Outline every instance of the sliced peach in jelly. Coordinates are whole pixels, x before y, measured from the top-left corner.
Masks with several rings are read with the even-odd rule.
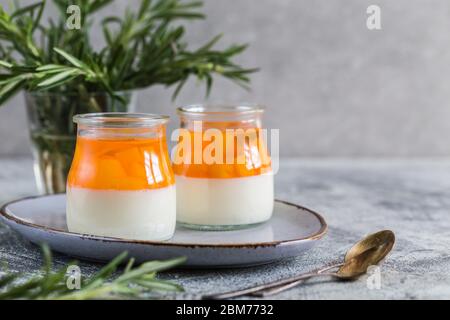
[[[72,166],[68,178],[68,185],[79,187],[97,189],[136,190],[141,190],[165,187],[174,184],[174,177],[171,167],[166,163],[169,163],[167,147],[164,141],[158,138],[114,139],[98,139],[83,137],[78,137],[77,144]]]
[[[204,140],[200,131],[189,131],[191,136],[191,153],[183,158],[189,161],[177,161],[173,166],[175,174],[189,177],[202,178],[233,178],[251,176],[267,173],[271,171],[271,162],[261,133],[261,129],[257,128],[244,128],[244,134],[246,129],[255,130],[251,135],[238,138],[238,134],[231,135],[225,131],[238,125],[235,123],[220,123],[213,128],[217,128],[222,132],[222,157],[220,163],[212,161],[205,161],[205,156],[210,154],[204,151],[213,142]],[[198,152],[201,156],[202,163],[195,163],[194,152]],[[196,144],[193,139],[200,139],[201,143],[201,149],[195,150]]]

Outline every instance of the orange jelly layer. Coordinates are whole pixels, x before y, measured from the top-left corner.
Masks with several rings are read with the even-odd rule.
[[[94,189],[133,190],[140,190],[161,188],[173,185],[175,182],[173,173],[168,156],[167,144],[161,138],[110,139],[105,139],[82,137],[78,137],[76,146],[76,150],[68,178],[68,185],[72,187],[78,187]]]
[[[214,123],[214,126],[207,125],[203,127],[202,131],[195,131],[191,129],[185,129],[186,135],[182,135],[177,145],[174,160],[173,169],[176,175],[195,178],[234,178],[254,176],[271,172],[271,162],[263,136],[261,128],[249,127],[238,127],[242,132],[231,135],[226,133],[226,129],[236,129],[236,123]],[[215,137],[205,139],[205,131],[209,128],[214,128],[221,132],[222,139],[215,146],[221,146],[223,151],[221,155],[215,159],[221,158],[220,163],[206,162],[205,156],[212,155],[214,159],[216,155],[211,146],[215,143]],[[199,150],[201,155],[201,163],[195,161],[195,146],[200,146]],[[238,138],[239,134],[248,133],[248,129],[254,130],[255,135],[245,135]],[[190,143],[190,148],[183,147]],[[189,140],[183,143],[187,136]],[[198,142],[194,142],[196,138]]]

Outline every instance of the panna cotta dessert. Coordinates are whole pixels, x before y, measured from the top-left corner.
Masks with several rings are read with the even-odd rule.
[[[173,155],[173,165],[177,187],[177,220],[187,227],[204,230],[226,230],[243,228],[264,222],[271,218],[274,205],[274,178],[261,124],[262,107],[254,106],[190,106],[177,109],[182,123],[178,133],[178,142]]]
[[[67,183],[67,204],[66,211],[68,228],[71,232],[137,240],[167,240],[173,236],[176,222],[176,192],[174,175],[170,163],[166,141],[165,128],[167,117],[144,114],[112,113],[77,115],[73,119],[78,125],[78,133],[75,153]]]

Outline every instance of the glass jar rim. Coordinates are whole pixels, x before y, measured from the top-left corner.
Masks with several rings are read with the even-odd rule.
[[[259,104],[243,103],[238,103],[236,104],[195,104],[183,106],[177,108],[177,112],[179,115],[194,116],[208,115],[211,116],[229,116],[234,115],[238,116],[243,115],[249,115],[263,113],[265,110],[265,106]]]
[[[73,119],[74,123],[81,125],[95,126],[99,126],[113,128],[140,127],[145,127],[163,124],[167,123],[169,120],[169,116],[156,114],[144,113],[116,112],[107,112],[105,113],[93,113],[79,114],[74,116]]]

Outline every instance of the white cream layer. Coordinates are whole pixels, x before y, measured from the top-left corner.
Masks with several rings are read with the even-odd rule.
[[[79,233],[139,240],[166,240],[172,237],[175,229],[176,221],[176,189],[174,185],[166,188],[147,190],[131,191],[97,190],[74,187],[67,187],[67,223],[69,231]]]
[[[193,178],[175,175],[177,187],[177,220],[183,223],[205,225],[241,225],[258,223],[270,219],[273,210],[274,202],[274,190],[273,173],[248,177],[223,179]]]

